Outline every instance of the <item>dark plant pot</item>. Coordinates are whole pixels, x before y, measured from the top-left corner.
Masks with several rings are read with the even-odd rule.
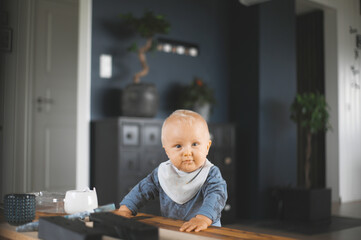
[[[9,224],[14,225],[21,225],[30,222],[35,219],[36,203],[36,199],[34,194],[8,194],[4,196],[4,215],[5,219]]]
[[[125,87],[122,94],[121,101],[121,111],[123,116],[136,117],[153,117],[156,115],[158,108],[158,94],[156,88],[154,84],[146,83],[132,83]]]
[[[330,221],[331,213],[331,189],[325,189],[327,188],[319,189],[291,188],[290,188],[281,190],[281,199],[283,203],[283,209],[282,219],[288,221],[296,221],[313,223],[318,222],[325,222]]]

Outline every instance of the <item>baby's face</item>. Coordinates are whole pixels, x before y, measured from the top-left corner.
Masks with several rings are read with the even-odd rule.
[[[192,172],[196,170],[201,167],[204,163],[208,154],[209,149],[211,144],[209,137],[208,130],[201,121],[197,120],[192,123],[192,125],[182,122],[175,122],[174,120],[170,120],[167,124],[167,127],[163,129],[163,146],[169,158],[175,167],[182,171],[187,172]]]

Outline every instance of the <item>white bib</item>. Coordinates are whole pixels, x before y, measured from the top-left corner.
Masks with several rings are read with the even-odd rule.
[[[214,165],[206,159],[204,166],[192,172],[188,173],[177,169],[169,160],[160,164],[158,170],[158,176],[159,182],[162,188],[167,195],[175,202],[179,204],[183,204],[193,198],[202,187],[208,175],[210,168]]]

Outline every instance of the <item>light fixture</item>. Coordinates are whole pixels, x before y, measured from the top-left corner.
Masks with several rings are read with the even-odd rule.
[[[183,55],[185,52],[185,48],[182,46],[177,46],[176,51],[178,54]]]
[[[157,50],[160,51],[167,53],[173,53],[175,54],[188,56],[195,57],[199,55],[199,49],[198,45],[190,43],[175,40],[160,38],[158,39],[157,40],[158,44],[157,46]]]
[[[100,77],[103,78],[111,78],[112,76],[112,56],[108,54],[101,54],[100,57]]]
[[[190,48],[189,51],[189,55],[195,57],[198,55],[198,50],[195,48]]]
[[[166,43],[167,44],[163,44],[163,51],[168,53],[171,52],[172,48],[172,46],[170,44]]]

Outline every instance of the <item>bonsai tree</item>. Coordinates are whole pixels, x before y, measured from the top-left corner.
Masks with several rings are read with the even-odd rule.
[[[305,185],[306,188],[311,188],[312,182],[310,177],[311,165],[312,141],[312,137],[317,133],[322,131],[325,132],[331,128],[329,121],[329,108],[327,104],[324,96],[319,93],[305,92],[307,93],[297,94],[290,108],[291,112],[291,119],[298,124],[301,128],[305,129],[306,133],[306,141],[304,169]]]
[[[138,48],[135,42],[129,49],[133,51],[137,51],[140,62],[142,66],[142,70],[135,74],[133,78],[133,83],[139,83],[141,78],[148,74],[149,70],[149,67],[146,60],[146,54],[155,44],[153,39],[155,34],[167,34],[170,28],[170,24],[163,15],[155,15],[152,11],[146,10],[141,18],[134,17],[132,13],[122,14],[120,16],[124,21],[124,23],[128,25],[132,28],[138,33],[139,33],[141,37],[146,39],[146,44]]]

